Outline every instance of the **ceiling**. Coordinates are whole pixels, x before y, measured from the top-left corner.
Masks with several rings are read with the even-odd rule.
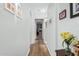
[[[31,17],[34,18],[42,18],[43,19],[47,17],[47,10],[49,3],[26,3],[26,4],[28,7],[30,11]]]

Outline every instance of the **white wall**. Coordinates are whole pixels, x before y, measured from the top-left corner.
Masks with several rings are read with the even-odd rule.
[[[23,19],[22,23],[17,23],[14,21],[18,19],[19,21],[19,19],[14,17],[16,16],[14,15],[9,12],[4,8],[4,4],[0,4],[0,55],[3,55],[8,56],[6,55],[13,56],[23,56],[27,54],[28,52],[28,50],[29,48],[32,40],[33,42],[36,36],[35,29],[35,23],[33,22],[35,22],[30,16],[29,11],[27,7],[27,4],[22,4],[23,15],[22,18],[23,16],[22,20]]]
[[[56,17],[55,19],[56,13],[56,8],[55,4],[49,4],[48,9],[48,14],[47,12],[48,15],[47,20],[45,22],[47,21],[47,27],[44,28],[44,38],[47,43],[48,48],[51,55],[57,55],[55,54],[56,46],[55,47],[56,43],[57,42],[55,42],[57,38],[56,35],[56,29],[55,31],[56,27],[56,24],[55,26],[56,22]],[[50,24],[49,21],[51,18],[52,22]]]
[[[79,37],[79,32],[78,34],[79,30],[79,26],[78,28],[79,22],[79,17],[76,17],[71,19],[70,16],[70,11],[69,4],[67,3],[60,3],[58,4],[49,4],[48,11],[48,18],[46,19],[50,20],[48,19],[52,19],[52,23],[48,23],[48,24],[47,28],[44,28],[44,37],[46,42],[47,40],[47,45],[51,54],[51,55],[55,55],[55,50],[62,49],[63,48],[62,45],[62,39],[60,35],[60,33],[64,31],[68,31],[75,35],[78,39]],[[59,20],[59,13],[64,10],[65,8],[67,12],[67,17],[61,20]]]
[[[67,17],[64,19],[60,21],[61,20],[57,19],[58,21],[58,43],[59,41],[58,45],[58,49],[59,49],[63,46],[60,45],[61,41],[60,33],[64,31],[68,31],[75,35],[78,39],[79,37],[79,32],[78,34],[79,30],[79,26],[78,28],[79,22],[79,17],[76,17],[71,19],[70,16],[70,11],[69,4],[68,4],[62,3],[64,4],[59,4],[58,12],[59,14],[62,10],[66,9],[67,11]]]

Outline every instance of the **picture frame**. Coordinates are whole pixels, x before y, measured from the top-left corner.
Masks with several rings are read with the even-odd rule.
[[[63,11],[59,13],[59,20],[61,20],[65,18],[66,18],[66,9],[63,10]]]
[[[16,10],[16,16],[20,18],[21,20],[22,16],[22,11],[23,13],[22,9],[21,4],[18,4]]]
[[[45,26],[47,29],[47,22],[45,22]]]
[[[16,5],[13,3],[5,3],[5,9],[12,13],[13,14],[15,14],[16,9]]]
[[[78,17],[79,15],[79,3],[70,3],[70,18]]]

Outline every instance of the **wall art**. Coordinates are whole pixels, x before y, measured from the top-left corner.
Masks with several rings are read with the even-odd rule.
[[[70,3],[70,18],[73,18],[79,16],[79,3]]]
[[[66,9],[63,10],[63,11],[59,13],[59,20],[61,20],[65,18],[66,18]]]

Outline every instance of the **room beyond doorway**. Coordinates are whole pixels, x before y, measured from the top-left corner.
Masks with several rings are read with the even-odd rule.
[[[36,23],[36,35],[37,37],[40,33],[41,35],[42,37],[43,32],[42,34],[43,23],[43,19],[35,19]]]

